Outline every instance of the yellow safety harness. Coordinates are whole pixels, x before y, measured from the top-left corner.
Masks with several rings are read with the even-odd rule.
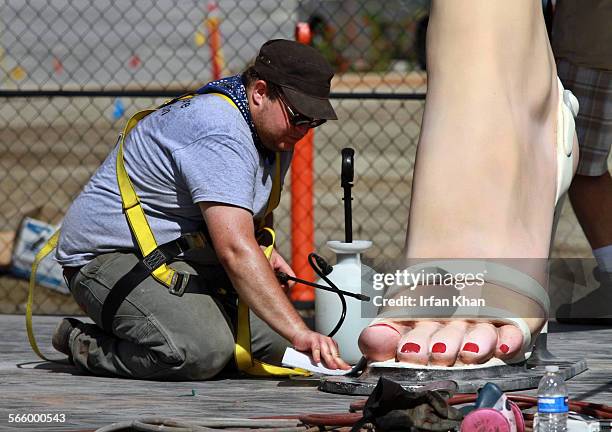
[[[139,111],[129,119],[119,137],[116,163],[118,184],[122,201],[122,206],[132,233],[143,257],[143,262],[152,269],[150,273],[156,280],[166,286],[172,294],[181,295],[188,282],[189,274],[178,272],[167,265],[163,260],[153,233],[125,167],[123,156],[123,149],[125,138],[138,122],[150,114],[177,101],[192,98],[196,94],[187,94],[169,101],[156,108]],[[251,341],[249,311],[248,306],[239,299],[238,304],[237,329],[237,338],[235,346],[235,360],[239,370],[249,375],[258,377],[302,375],[310,375],[308,371],[271,365],[253,358],[251,354]],[[38,253],[32,266],[26,311],[26,325],[29,342],[34,352],[42,359],[52,361],[41,353],[34,337],[32,326],[32,307],[37,268],[40,262],[57,246],[60,230],[57,230]],[[266,217],[277,207],[280,200],[280,155],[277,153],[271,194],[258,231],[268,233],[270,240],[264,251],[265,256],[270,259],[274,248],[275,232],[270,228],[264,226]],[[184,235],[185,249],[205,246],[206,241],[201,233]],[[219,93],[211,93],[226,100],[237,109],[236,104],[228,97]]]

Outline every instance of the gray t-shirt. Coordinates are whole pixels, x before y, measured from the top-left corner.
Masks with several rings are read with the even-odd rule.
[[[264,157],[257,149],[246,121],[237,109],[223,98],[208,94],[177,102],[146,117],[129,133],[124,145],[125,165],[158,244],[162,244],[177,238],[182,234],[202,230],[203,218],[197,202],[219,202],[237,206],[249,210],[257,220],[264,216],[272,186],[275,160]],[[62,266],[82,266],[98,255],[121,250],[135,250],[134,241],[123,212],[116,176],[117,145],[91,179],[69,209],[63,222],[56,257]],[[281,153],[281,182],[288,170],[292,153]]]

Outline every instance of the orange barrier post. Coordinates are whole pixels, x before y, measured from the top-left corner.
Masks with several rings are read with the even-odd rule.
[[[314,272],[308,263],[308,254],[314,250],[314,220],[313,197],[313,150],[314,130],[310,129],[303,139],[298,142],[295,147],[291,171],[291,225],[292,267],[298,278],[314,282]],[[315,297],[314,288],[301,284],[296,284],[289,295],[293,302],[314,302]],[[311,38],[310,31],[307,23],[299,23],[296,27],[296,41],[308,44]]]
[[[298,278],[314,282],[314,272],[308,262],[308,254],[314,250],[314,222],[313,199],[313,140],[314,134],[312,128],[301,141],[297,143],[295,148],[291,172],[291,225],[292,267]],[[292,301],[307,302],[314,302],[314,288],[301,284],[297,284],[293,287],[290,297]]]
[[[221,45],[220,20],[217,3],[212,1],[208,3],[207,8],[209,16],[205,19],[208,34],[208,38],[211,55],[212,71],[212,76],[213,80],[217,80],[222,77],[224,66],[224,60]]]

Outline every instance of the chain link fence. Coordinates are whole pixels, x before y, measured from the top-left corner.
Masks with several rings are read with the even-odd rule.
[[[353,213],[354,239],[371,239],[375,245],[365,254],[368,261],[380,263],[398,256],[403,246],[408,212],[413,166],[427,82],[424,67],[424,40],[429,2],[425,1],[373,0],[304,1],[286,0],[219,0],[215,2],[192,0],[136,0],[124,3],[107,0],[51,0],[43,2],[5,0],[0,10],[0,187],[0,313],[24,313],[28,283],[10,270],[22,220],[27,216],[52,224],[59,224],[67,208],[116,142],[116,136],[131,113],[160,103],[171,96],[199,88],[219,73],[223,75],[238,73],[251,62],[262,43],[271,38],[293,38],[296,22],[308,22],[312,31],[312,42],[338,70],[331,89],[339,119],[316,129],[314,143],[315,246],[325,257],[332,258],[324,246],[328,239],[344,239],[344,219],[340,183],[340,149],[349,146],[356,150]],[[588,256],[589,249],[568,205],[559,225],[555,255]],[[38,288],[34,313],[79,313],[70,297],[45,288]],[[281,254],[290,259],[289,183],[276,216]]]

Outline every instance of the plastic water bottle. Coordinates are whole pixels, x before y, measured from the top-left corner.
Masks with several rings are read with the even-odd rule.
[[[568,395],[567,388],[562,377],[557,373],[559,370],[558,366],[545,366],[546,373],[542,378],[539,384],[537,394],[538,403],[537,432],[567,432],[568,405]]]

